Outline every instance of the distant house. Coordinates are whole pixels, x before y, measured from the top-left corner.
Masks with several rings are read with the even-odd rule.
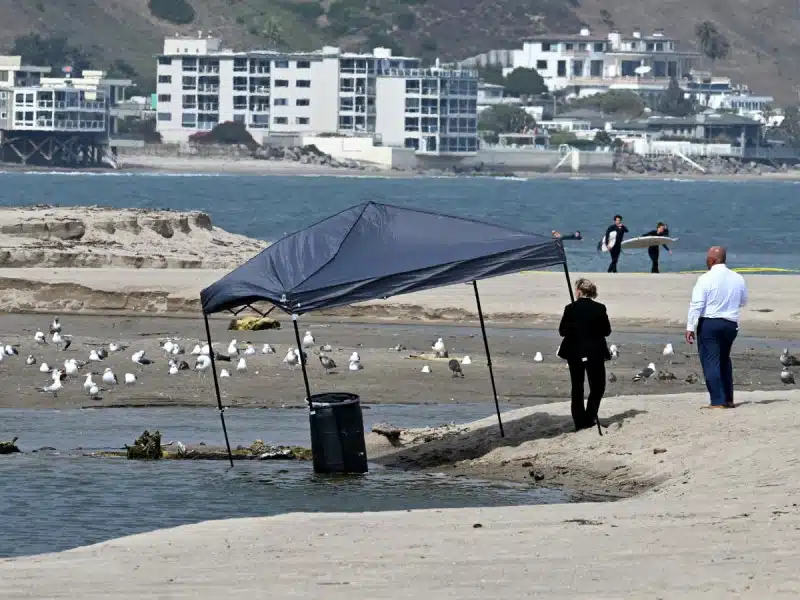
[[[762,124],[755,120],[732,114],[715,114],[702,114],[681,118],[658,115],[623,121],[618,121],[612,124],[612,131],[617,132],[633,132],[649,134],[655,139],[667,137],[683,138],[689,140],[702,140],[708,142],[722,139],[726,139],[735,144],[745,146],[758,145],[761,138]]]

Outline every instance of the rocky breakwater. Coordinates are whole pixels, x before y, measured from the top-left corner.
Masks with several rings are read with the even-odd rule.
[[[359,161],[335,158],[319,150],[314,144],[301,146],[287,147],[267,146],[256,149],[253,153],[254,158],[266,160],[294,162],[334,168],[338,168],[362,170],[380,170],[376,167],[365,165]]]
[[[688,157],[701,170],[683,158],[674,155],[648,156],[626,153],[621,153],[614,160],[614,172],[622,174],[634,175],[732,175],[755,176],[774,173],[789,172],[795,169],[788,165],[779,165],[765,164],[742,160],[734,157]]]
[[[224,269],[236,267],[266,247],[266,243],[228,232],[213,226],[211,219],[206,213],[134,209],[114,209],[99,207],[63,207],[41,205],[30,207],[0,208],[0,268],[50,267],[55,268],[97,268],[101,267],[179,269]]]

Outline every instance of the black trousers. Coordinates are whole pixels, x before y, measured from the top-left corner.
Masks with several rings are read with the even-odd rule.
[[[572,360],[568,361],[571,380],[571,410],[576,429],[592,427],[597,419],[600,404],[605,391],[606,379],[605,363],[602,359],[583,362],[582,360]],[[588,399],[584,408],[584,379],[589,381],[589,392]]]
[[[621,249],[619,245],[617,245],[609,251],[611,262],[608,268],[607,273],[617,273],[617,263],[619,259],[621,253]]]
[[[652,247],[648,252],[650,258],[652,263],[651,269],[651,273],[659,273],[659,252],[657,248],[653,251]]]

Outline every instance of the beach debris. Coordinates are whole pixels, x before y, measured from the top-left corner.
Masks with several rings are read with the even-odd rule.
[[[676,377],[674,373],[664,370],[666,371],[659,371],[657,375],[657,378],[662,381],[671,381],[676,379]]]
[[[239,318],[235,318],[231,320],[228,326],[228,330],[241,331],[256,331],[276,329],[280,329],[281,326],[278,320],[267,317],[246,316]]]
[[[671,343],[667,343],[664,348],[662,352],[663,356],[669,359],[670,365],[672,361],[672,357],[675,355],[674,349]]]
[[[656,373],[656,369],[655,364],[651,362],[645,368],[640,371],[633,377],[633,381],[636,382],[643,380],[646,382],[650,377]]]
[[[533,362],[543,362],[543,356],[541,352],[537,351],[534,356],[533,360],[535,361]]]
[[[0,455],[6,455],[14,453],[20,453],[20,449],[16,446],[16,442],[19,438],[15,436],[11,441],[6,441],[0,442]]]
[[[653,454],[655,455],[663,453],[665,453],[668,451],[664,448],[654,448],[653,450]]]
[[[161,433],[157,430],[151,434],[149,431],[145,430],[141,436],[135,440],[133,446],[125,446],[127,458],[131,460],[157,460],[162,458]]]
[[[780,358],[781,365],[785,367],[796,366],[800,366],[800,361],[794,356],[789,354],[789,348],[784,348],[781,353]]]
[[[400,438],[405,429],[403,429],[384,422],[373,424],[372,428],[372,432],[387,438],[387,440],[394,444],[400,441]]]
[[[472,364],[472,362],[471,358],[467,355],[466,355],[462,358],[461,363],[463,365],[468,365]]]
[[[302,345],[305,349],[311,347],[315,345],[315,340],[311,332],[312,331],[306,331],[302,341]]]
[[[448,356],[447,350],[442,338],[440,337],[431,347],[434,353],[437,358],[447,358]]]
[[[463,378],[464,374],[462,370],[461,365],[457,359],[449,359],[448,366],[451,372],[453,377],[459,376]]]
[[[603,522],[595,520],[579,518],[564,520],[563,523],[574,523],[580,525],[591,525],[598,526],[603,524]]]
[[[791,385],[795,384],[794,374],[787,369],[785,367],[780,374],[780,378],[781,382],[787,385]]]
[[[320,354],[319,357],[320,362],[327,375],[331,370],[336,369],[337,365],[333,359],[323,354]]]
[[[484,526],[480,523],[474,523],[473,526],[474,529],[478,529],[483,527]]]
[[[396,344],[392,349],[393,351],[400,352],[407,350],[406,346],[405,346],[401,344]]]
[[[612,372],[610,372],[608,376],[608,381],[611,383],[615,383],[617,380],[617,376]]]
[[[421,370],[422,373],[430,373],[431,371],[430,367],[428,365],[424,365]]]
[[[694,384],[698,382],[699,380],[699,375],[696,373],[692,372],[685,378],[685,382],[689,384]]]
[[[262,351],[261,349],[262,354],[274,354],[275,352],[274,348],[270,345],[270,344],[266,343],[262,346]]]
[[[610,355],[612,360],[617,360],[619,357],[618,348],[615,344],[611,344],[609,348]]]

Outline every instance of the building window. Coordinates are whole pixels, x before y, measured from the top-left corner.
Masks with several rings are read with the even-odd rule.
[[[311,81],[309,80],[297,80],[296,83],[296,87],[301,88],[310,88],[311,86]]]
[[[159,94],[157,98],[158,102],[161,103],[167,103],[171,102],[171,95],[169,94]]]
[[[158,75],[158,83],[166,84],[170,84],[172,82],[171,77],[171,75]]]
[[[248,67],[247,64],[247,58],[235,58],[233,64],[233,72],[246,72]]]
[[[172,116],[171,113],[161,112],[159,112],[157,117],[159,122],[160,121],[171,121]]]
[[[308,117],[296,117],[295,121],[297,125],[309,125],[310,123],[310,118]]]
[[[287,60],[278,60],[274,61],[274,67],[277,68],[288,68],[289,66],[289,61]]]
[[[590,63],[590,77],[602,77],[603,73],[603,60],[591,60]]]
[[[409,148],[417,150],[419,149],[419,139],[417,138],[405,138],[404,142],[404,146],[405,148]]]
[[[564,60],[559,60],[557,63],[557,76],[560,77],[565,77],[567,73],[566,61]]]
[[[183,113],[182,118],[182,127],[187,128],[196,128],[197,122],[197,115],[194,113]]]
[[[288,87],[289,85],[289,81],[287,80],[275,80],[275,87]]]
[[[541,45],[543,53],[544,52],[550,52],[551,50],[551,43],[547,42],[543,42]]]
[[[600,42],[596,43],[594,43],[594,51],[597,52],[603,52],[605,48],[604,47],[604,43]]]
[[[197,71],[197,58],[182,58],[182,67],[183,71]]]
[[[184,76],[182,79],[182,90],[195,90],[197,86],[197,81],[195,77],[191,76]]]
[[[288,117],[275,117],[273,122],[277,125],[284,125],[288,124]]]
[[[296,100],[296,106],[310,106],[310,99],[305,98],[301,98]]]
[[[353,117],[349,115],[339,116],[339,128],[352,129],[353,125]]]
[[[565,43],[565,51],[573,51],[574,49],[574,44],[572,43]]]
[[[192,109],[196,108],[197,101],[197,97],[194,95],[184,95],[182,100],[182,104],[184,109]]]
[[[406,98],[405,105],[406,103],[405,110],[408,113],[420,113],[420,98]]]
[[[584,64],[583,60],[575,60],[572,64],[572,72],[573,76],[579,77],[583,76]]]
[[[405,83],[406,85],[406,93],[420,93],[420,80],[416,79],[407,79]]]
[[[309,69],[311,65],[310,61],[308,60],[298,60],[296,63],[296,67],[299,69]]]
[[[405,131],[410,132],[415,131],[419,131],[419,118],[413,118],[405,117]]]
[[[238,95],[233,97],[233,106],[234,110],[247,110],[247,96],[243,95]]]
[[[236,123],[240,123],[244,124],[245,122],[245,115],[243,114],[235,114],[232,120]]]
[[[274,107],[275,106],[288,106],[288,99],[286,98],[275,98],[273,102]]]
[[[546,60],[537,60],[536,63],[536,69],[539,70],[547,70],[548,65]]]
[[[170,57],[166,57],[162,56],[158,58],[158,64],[161,65],[171,65],[172,63],[172,58]]]

